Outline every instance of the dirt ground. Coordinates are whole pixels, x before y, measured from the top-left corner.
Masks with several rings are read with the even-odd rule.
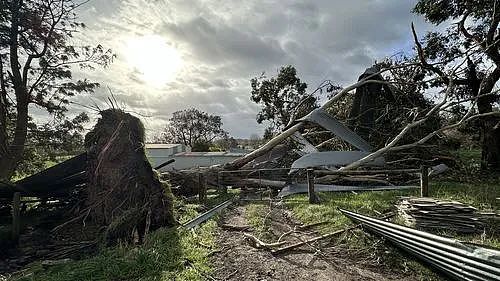
[[[282,253],[273,255],[269,250],[253,247],[251,241],[243,235],[243,231],[219,227],[218,240],[220,251],[213,255],[212,259],[215,269],[213,276],[216,280],[346,280],[418,280],[409,276],[394,272],[373,261],[354,256],[325,243],[308,245]],[[271,222],[270,230],[275,238],[299,225],[292,218],[288,210],[281,208],[274,208],[266,215]],[[248,226],[246,215],[248,205],[240,205],[227,210],[222,216],[219,225]],[[294,242],[317,236],[319,233],[309,232],[294,233],[286,236],[282,240]],[[248,229],[244,232],[257,236],[253,229]],[[261,206],[266,209],[266,204]]]

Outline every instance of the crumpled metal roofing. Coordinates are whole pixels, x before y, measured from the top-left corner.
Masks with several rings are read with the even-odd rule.
[[[364,228],[372,232],[380,235],[391,241],[398,247],[406,251],[443,273],[456,280],[500,280],[500,250],[486,248],[475,245],[462,243],[456,240],[440,236],[384,221],[373,218],[345,210],[340,209],[341,212],[353,220],[362,224]]]

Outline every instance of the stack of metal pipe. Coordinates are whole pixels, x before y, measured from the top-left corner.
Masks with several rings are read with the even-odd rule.
[[[500,251],[469,244],[465,244],[453,239],[447,238],[380,220],[345,210],[340,209],[341,212],[353,220],[362,224],[363,228],[376,234],[380,235],[394,243],[397,246],[404,250],[443,273],[456,280],[500,280]]]

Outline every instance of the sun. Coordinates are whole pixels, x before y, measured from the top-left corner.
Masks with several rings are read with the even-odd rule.
[[[180,69],[182,65],[182,59],[179,51],[170,45],[165,38],[158,35],[148,35],[144,36],[127,38],[124,52],[127,64],[140,74],[140,78],[145,82],[156,87],[160,87],[173,80]]]

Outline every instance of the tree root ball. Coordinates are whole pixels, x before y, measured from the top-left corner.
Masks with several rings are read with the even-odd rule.
[[[85,145],[87,152],[88,180],[87,187],[88,195],[86,204],[89,209],[90,218],[99,224],[107,226],[106,235],[106,241],[130,240],[138,236],[140,241],[145,234],[160,227],[176,225],[173,214],[173,198],[170,187],[167,183],[161,182],[156,172],[152,168],[145,154],[144,143],[144,127],[139,119],[119,109],[109,109],[100,112],[101,116],[94,128],[85,136]]]

